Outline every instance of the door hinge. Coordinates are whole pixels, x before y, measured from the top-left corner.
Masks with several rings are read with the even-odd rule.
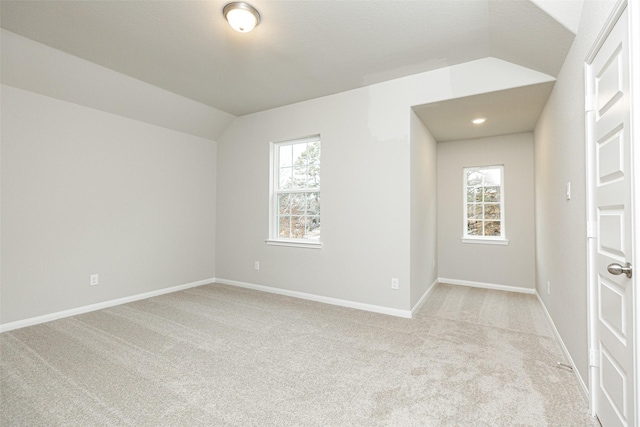
[[[594,349],[590,349],[589,352],[589,366],[595,367],[599,367],[599,363],[597,351]]]
[[[597,222],[595,221],[588,221],[587,224],[587,238],[596,238],[597,236]]]

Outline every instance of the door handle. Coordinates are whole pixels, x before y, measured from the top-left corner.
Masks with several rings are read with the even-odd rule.
[[[617,263],[613,263],[608,266],[607,268],[608,272],[614,275],[626,274],[627,277],[630,278],[632,277],[632,268],[631,264],[627,262],[627,263],[623,266]]]

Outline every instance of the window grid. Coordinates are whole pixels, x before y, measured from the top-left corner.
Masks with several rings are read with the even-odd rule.
[[[463,228],[465,238],[488,239],[503,239],[505,235],[504,216],[503,166],[464,168],[464,200],[465,212]]]
[[[273,163],[275,171],[274,177],[272,211],[272,232],[271,238],[280,239],[289,239],[319,242],[320,236],[320,141],[319,137],[312,137],[303,139],[273,144],[274,154]]]

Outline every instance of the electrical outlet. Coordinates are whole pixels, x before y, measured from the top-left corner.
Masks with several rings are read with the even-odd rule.
[[[254,268],[255,270],[259,270],[260,269],[260,265],[259,261],[255,261],[254,264]]]
[[[93,274],[91,275],[90,276],[90,286],[94,286],[99,284],[99,278],[98,274]]]
[[[434,269],[436,265],[436,261],[435,258],[433,258],[432,262],[432,266]]]
[[[399,279],[397,278],[392,278],[391,281],[391,288],[395,290],[399,289]]]
[[[551,285],[549,280],[547,283],[547,294],[550,295],[551,289]]]

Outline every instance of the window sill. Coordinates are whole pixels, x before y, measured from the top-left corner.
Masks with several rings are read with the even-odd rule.
[[[279,239],[268,239],[264,241],[269,245],[278,246],[298,247],[302,248],[317,249],[321,249],[322,245],[321,242],[305,240]]]
[[[495,239],[483,238],[463,238],[461,239],[462,243],[480,244],[497,245],[506,245],[510,244],[508,239],[500,238]]]

